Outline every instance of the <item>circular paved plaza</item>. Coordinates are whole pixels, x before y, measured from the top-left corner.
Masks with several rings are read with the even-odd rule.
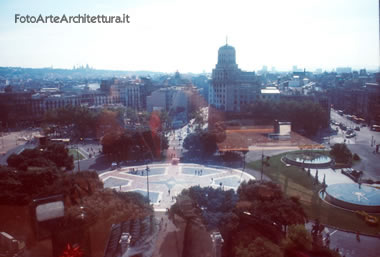
[[[126,167],[104,173],[99,176],[103,182],[105,188],[111,188],[122,191],[134,191],[140,193],[145,196],[147,195],[147,166],[149,169],[149,198],[156,211],[165,211],[175,202],[175,198],[183,189],[198,185],[202,187],[211,186],[215,188],[221,188],[225,190],[233,189],[236,190],[242,181],[256,178],[240,170],[225,167],[213,166],[206,166],[195,164],[181,164],[177,165],[165,164],[153,164],[146,166],[140,166]]]

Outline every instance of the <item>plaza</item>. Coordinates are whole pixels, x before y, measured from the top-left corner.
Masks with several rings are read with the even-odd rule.
[[[175,197],[184,189],[194,186],[221,188],[224,190],[232,189],[236,191],[241,182],[256,178],[251,175],[240,170],[226,167],[194,164],[185,164],[173,165],[167,163],[165,164],[156,164],[137,166],[125,167],[115,170],[106,172],[100,175],[100,178],[103,182],[105,188],[110,188],[124,192],[130,191],[139,193],[147,197],[147,180],[149,180],[149,198],[151,203],[156,211],[166,211],[175,201]],[[147,166],[149,169],[149,176],[147,176]]]

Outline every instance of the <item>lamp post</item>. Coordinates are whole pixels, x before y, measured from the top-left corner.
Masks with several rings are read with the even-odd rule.
[[[148,203],[150,203],[149,190],[149,173],[150,169],[147,165],[146,167],[147,181],[147,191]]]
[[[269,166],[269,163],[268,162],[270,157],[269,156],[265,156],[262,151],[261,166],[261,180],[260,178],[261,182],[263,179],[264,165]],[[264,157],[266,157],[266,159],[264,162]]]
[[[80,164],[79,149],[79,142],[77,145],[77,158],[78,172],[80,172]],[[82,139],[84,138],[80,138],[80,141],[84,140]]]
[[[242,151],[243,155],[243,170],[241,174],[240,181],[241,183],[242,179],[242,177],[244,170],[245,172],[246,159],[246,155],[248,152],[248,150],[244,150]]]

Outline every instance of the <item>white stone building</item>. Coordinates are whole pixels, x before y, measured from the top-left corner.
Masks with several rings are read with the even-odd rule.
[[[245,104],[253,103],[260,93],[260,87],[257,82],[256,76],[254,72],[247,72],[241,71],[236,63],[236,56],[234,47],[230,46],[227,44],[219,48],[218,55],[218,62],[212,72],[212,82],[209,88],[209,105],[223,111],[236,112],[240,111]]]

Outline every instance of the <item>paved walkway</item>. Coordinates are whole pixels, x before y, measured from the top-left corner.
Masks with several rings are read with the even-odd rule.
[[[180,164],[178,165],[164,164],[149,165],[149,178],[147,175],[146,166],[140,166],[128,167],[104,173],[100,175],[105,187],[112,188],[122,191],[135,191],[147,196],[147,180],[149,180],[149,198],[154,207],[155,211],[165,211],[175,202],[175,198],[183,189],[198,185],[202,187],[211,186],[215,188],[221,187],[225,190],[232,189],[236,190],[242,181],[256,178],[240,170],[225,167],[200,165],[196,164]]]

